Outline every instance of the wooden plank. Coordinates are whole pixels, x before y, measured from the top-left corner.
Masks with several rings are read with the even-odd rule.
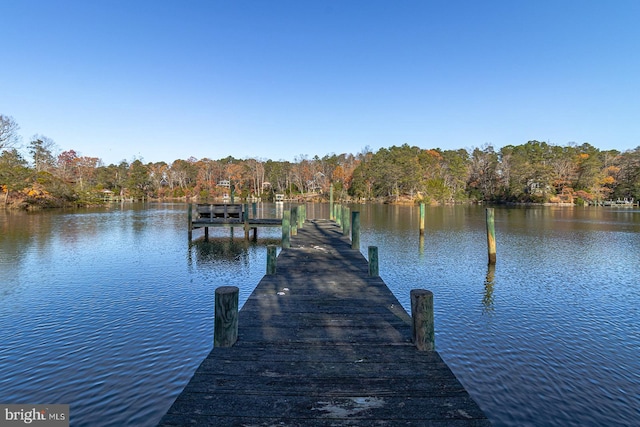
[[[489,426],[489,421],[436,351],[418,351],[411,341],[412,320],[380,277],[370,277],[368,263],[358,250],[351,249],[349,240],[332,221],[311,221],[298,231],[298,235],[291,238],[291,248],[283,249],[277,259],[277,275],[265,275],[239,312],[238,342],[231,348],[214,348],[161,421],[160,426],[182,425],[386,426],[397,425],[424,426]]]

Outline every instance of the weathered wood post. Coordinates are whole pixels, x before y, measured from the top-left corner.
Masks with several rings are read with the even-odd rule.
[[[424,203],[420,203],[419,211],[420,215],[419,235],[423,237],[425,230],[425,205]]]
[[[258,203],[254,202],[252,204],[252,212],[253,218],[256,218],[257,216],[257,204]]]
[[[378,246],[368,246],[369,264],[369,276],[374,277],[379,277],[378,251]]]
[[[209,227],[206,227],[205,225],[204,230],[204,239],[205,241],[209,241]]]
[[[234,345],[237,340],[238,332],[238,316],[239,288],[234,286],[220,286],[215,291],[214,338],[214,347],[230,347]]]
[[[333,184],[330,184],[330,193],[329,206],[329,210],[330,220],[334,220],[335,219],[334,214],[334,203],[333,188]]]
[[[412,341],[419,351],[435,351],[434,317],[433,302],[433,294],[431,291],[422,289],[414,289],[410,291],[412,319]]]
[[[486,208],[486,220],[487,236],[488,258],[488,264],[496,264],[496,243],[495,236],[494,213],[494,208]]]
[[[359,250],[360,246],[360,212],[355,212],[355,211],[351,213],[351,222],[352,228],[351,237],[352,243],[351,248]]]
[[[351,212],[349,207],[345,207],[344,209],[343,220],[343,236],[349,236],[349,235],[351,231]]]
[[[343,212],[341,203],[334,206],[336,211],[335,213],[336,221],[339,226],[342,227],[342,214]]]
[[[297,235],[298,208],[297,206],[291,208],[291,217],[290,221],[291,235],[293,236]]]
[[[342,218],[341,225],[343,229],[343,235],[345,230],[347,224],[350,223],[350,219],[347,219],[347,216],[350,215],[350,211],[348,207],[342,204],[341,209],[342,212],[341,215]]]
[[[277,268],[277,254],[275,245],[267,245],[267,264],[266,275],[275,275]]]
[[[242,212],[242,216],[244,224],[244,226],[245,240],[249,241],[249,204],[245,203],[243,206]]]
[[[304,205],[299,205],[297,208],[297,228],[302,228],[304,219],[303,220],[304,212],[303,214],[304,209]]]
[[[192,219],[192,205],[190,202],[188,205],[188,238],[190,242],[192,239],[193,224]]]
[[[290,248],[290,217],[291,215],[289,210],[283,212],[282,223],[282,248]]]

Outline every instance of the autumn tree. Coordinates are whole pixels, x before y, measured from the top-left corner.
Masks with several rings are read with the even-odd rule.
[[[0,114],[0,152],[14,148],[18,146],[20,142],[20,138],[18,134],[19,127],[12,117]]]
[[[4,204],[7,205],[11,193],[24,189],[28,185],[27,181],[33,172],[28,167],[27,161],[23,158],[15,148],[3,150],[0,154],[0,188],[4,195]]]

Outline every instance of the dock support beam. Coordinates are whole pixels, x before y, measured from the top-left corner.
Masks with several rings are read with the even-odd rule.
[[[267,245],[267,262],[266,275],[275,275],[277,270],[277,254],[275,245]]]
[[[420,236],[424,236],[425,228],[425,205],[424,203],[420,203],[419,210],[420,217],[419,234]]]
[[[215,291],[215,308],[214,331],[214,348],[219,347],[230,347],[234,345],[237,340],[238,334],[238,316],[239,294],[239,288],[234,286],[220,286]]]
[[[414,289],[410,291],[412,319],[412,340],[418,350],[423,351],[431,351],[435,350],[434,320],[433,301],[433,292],[422,289]]]
[[[494,213],[494,208],[486,208],[486,220],[487,236],[488,258],[488,264],[496,264],[496,241],[495,236]]]
[[[379,277],[379,273],[378,252],[378,246],[368,246],[369,264],[369,276],[374,277]]]
[[[360,212],[352,212],[351,215],[352,230],[351,231],[351,238],[352,242],[351,247],[353,249],[360,249]]]

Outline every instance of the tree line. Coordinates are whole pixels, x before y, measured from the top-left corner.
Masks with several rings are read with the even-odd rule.
[[[283,194],[288,198],[327,200],[331,184],[337,200],[440,203],[444,204],[478,202],[506,203],[595,203],[609,199],[640,199],[640,147],[629,151],[601,150],[587,143],[561,146],[534,140],[518,145],[509,145],[496,150],[492,145],[458,150],[425,149],[407,144],[382,148],[375,152],[367,148],[356,154],[329,154],[322,157],[297,156],[293,162],[252,158],[238,159],[231,156],[220,159],[179,159],[172,162],[144,163],[141,158],[105,166],[99,158],[81,155],[74,150],[61,151],[52,139],[36,134],[23,146],[17,133],[19,127],[11,117],[0,115],[0,186],[4,199],[4,205],[25,208],[93,205],[112,200],[188,199],[206,201],[222,198],[232,192],[239,198],[255,197],[264,201],[274,200],[275,194]]]

